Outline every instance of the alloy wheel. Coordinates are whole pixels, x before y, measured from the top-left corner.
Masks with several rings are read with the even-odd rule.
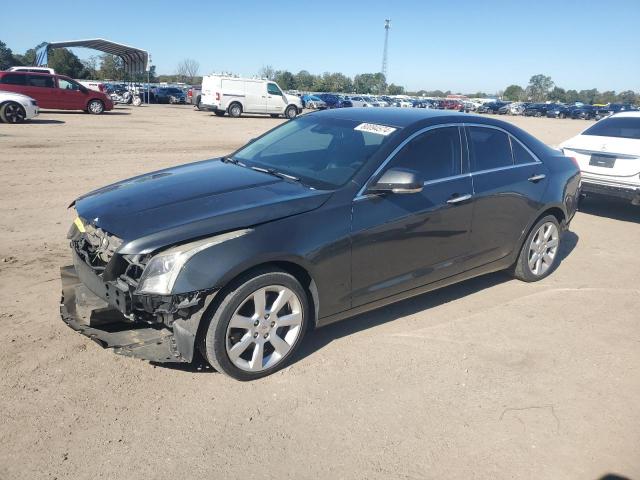
[[[271,285],[257,290],[247,297],[236,310],[230,320],[226,333],[226,352],[230,360],[234,365],[242,370],[253,372],[259,372],[273,367],[285,359],[302,333],[303,315],[302,303],[296,294],[290,289],[280,285]]]
[[[531,271],[535,276],[540,276],[546,273],[553,264],[556,256],[559,243],[559,232],[557,227],[551,222],[546,222],[540,226],[532,238],[529,248],[528,257],[528,264]]]
[[[26,119],[26,114],[23,108],[19,104],[11,103],[5,106],[4,115],[8,123],[21,123]]]

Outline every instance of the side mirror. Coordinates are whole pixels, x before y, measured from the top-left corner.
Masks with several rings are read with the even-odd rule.
[[[398,168],[391,168],[384,173],[375,183],[369,187],[368,191],[374,193],[389,192],[397,194],[401,194],[418,193],[422,191],[424,186],[424,180],[420,174],[413,170]]]

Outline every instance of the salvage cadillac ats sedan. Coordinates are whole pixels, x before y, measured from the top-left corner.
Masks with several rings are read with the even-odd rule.
[[[332,322],[478,275],[507,268],[516,278],[529,282],[543,279],[558,265],[561,236],[575,213],[581,176],[574,162],[511,124],[478,116],[419,109],[338,109],[309,114],[278,126],[229,156],[175,167],[126,180],[86,194],[73,202],[77,216],[69,232],[73,265],[62,268],[62,318],[73,328],[122,354],[159,362],[192,362],[198,350],[214,368],[242,381],[265,376],[286,365],[306,333]]]

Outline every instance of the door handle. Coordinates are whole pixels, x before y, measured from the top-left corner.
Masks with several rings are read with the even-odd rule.
[[[472,198],[472,194],[467,194],[465,195],[457,196],[448,200],[447,201],[448,204],[457,204],[468,200]]]
[[[544,174],[538,174],[536,175],[531,176],[533,177],[528,178],[528,181],[535,183],[546,178],[546,175]]]

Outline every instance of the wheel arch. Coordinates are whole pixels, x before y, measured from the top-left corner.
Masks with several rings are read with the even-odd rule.
[[[290,259],[273,259],[255,263],[251,266],[245,265],[230,272],[218,282],[220,287],[217,297],[221,292],[224,296],[226,288],[240,277],[248,275],[253,272],[263,271],[271,269],[277,269],[282,270],[290,274],[299,281],[303,288],[307,293],[314,316],[312,324],[315,325],[317,321],[319,310],[319,294],[317,285],[308,267],[304,266],[303,262]]]
[[[512,260],[515,262],[523,245],[532,229],[538,222],[542,218],[548,215],[553,215],[558,221],[562,229],[567,219],[567,215],[564,209],[561,205],[551,204],[553,205],[546,205],[539,210],[531,222],[529,222],[523,230],[517,244],[512,253]]]

